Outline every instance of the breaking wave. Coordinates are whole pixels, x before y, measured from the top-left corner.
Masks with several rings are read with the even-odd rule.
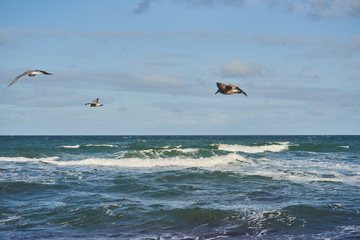
[[[114,148],[118,147],[118,146],[110,144],[88,144],[84,146],[89,147],[107,147]]]
[[[234,163],[240,160],[244,160],[245,158],[239,155],[235,154],[228,154],[230,155],[218,156],[214,156],[207,158],[196,158],[198,159],[180,157],[162,158],[149,159],[137,158],[123,158],[119,159],[105,158],[88,158],[80,160],[64,161],[58,161],[58,159],[43,159],[42,162],[53,164],[61,166],[108,166],[128,168],[143,168],[166,167],[171,167],[190,168],[194,167],[201,168],[205,168]]]
[[[58,147],[61,148],[65,148],[72,149],[76,149],[80,148],[80,145],[67,145],[69,146],[65,145],[63,146]]]
[[[60,166],[98,166],[130,168],[144,168],[167,167],[192,168],[194,167],[199,168],[210,168],[216,166],[225,165],[237,162],[238,161],[245,161],[247,160],[243,157],[234,153],[222,156],[214,156],[205,158],[193,158],[185,157],[177,156],[179,157],[159,158],[95,158],[95,157],[76,160],[62,160],[58,157],[37,158],[15,157],[0,157],[0,161],[11,162],[32,162],[41,163],[52,164]]]
[[[0,157],[0,161],[5,162],[42,162],[51,161],[55,161],[59,159],[59,157],[54,157],[36,158],[18,157]]]
[[[258,146],[250,146],[231,144],[218,144],[218,149],[220,150],[234,152],[256,153],[271,152],[279,152],[288,150],[289,148],[290,143],[288,142],[276,142],[270,144]]]
[[[74,145],[68,145],[60,146],[59,148],[77,149],[81,147],[105,147],[114,148],[118,147],[118,146],[110,144],[88,144],[81,146],[78,144]]]

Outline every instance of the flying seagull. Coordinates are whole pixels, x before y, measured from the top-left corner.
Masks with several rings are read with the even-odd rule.
[[[94,107],[98,107],[103,106],[103,104],[99,104],[99,102],[98,104],[99,98],[98,98],[94,100],[90,103],[86,103],[85,106]]]
[[[18,76],[10,83],[8,87],[9,87],[15,83],[21,78],[25,76],[33,77],[39,74],[52,75],[54,74],[50,73],[49,73],[45,71],[41,70],[28,70]]]
[[[242,93],[247,96],[247,95],[243,90],[236,86],[230,84],[228,85],[222,83],[216,82],[218,89],[216,93],[215,94],[219,93],[219,92],[223,94],[229,95],[237,93],[240,94]]]

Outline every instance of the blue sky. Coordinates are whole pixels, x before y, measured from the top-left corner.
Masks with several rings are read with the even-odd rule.
[[[360,134],[360,2],[356,0],[303,0],[299,1],[261,0],[165,0],[76,0],[72,1],[24,0],[0,0],[0,80],[1,102],[0,135],[50,134],[120,134],[236,134],[240,135],[283,134]],[[243,89],[249,95],[216,95],[216,82],[231,83]],[[23,77],[10,88],[6,88],[13,78],[29,69],[41,69],[55,74],[50,76]],[[88,108],[83,104],[100,97],[101,108]]]

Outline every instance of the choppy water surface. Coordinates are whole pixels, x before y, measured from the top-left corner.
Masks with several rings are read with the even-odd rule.
[[[0,142],[0,239],[30,239],[34,238],[53,239],[65,238],[94,239],[266,239],[351,239],[360,238],[360,136],[15,136],[2,136]]]

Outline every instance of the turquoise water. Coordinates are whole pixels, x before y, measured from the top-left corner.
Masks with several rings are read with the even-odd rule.
[[[13,136],[1,136],[0,144],[0,239],[214,239],[360,239],[360,136]]]

